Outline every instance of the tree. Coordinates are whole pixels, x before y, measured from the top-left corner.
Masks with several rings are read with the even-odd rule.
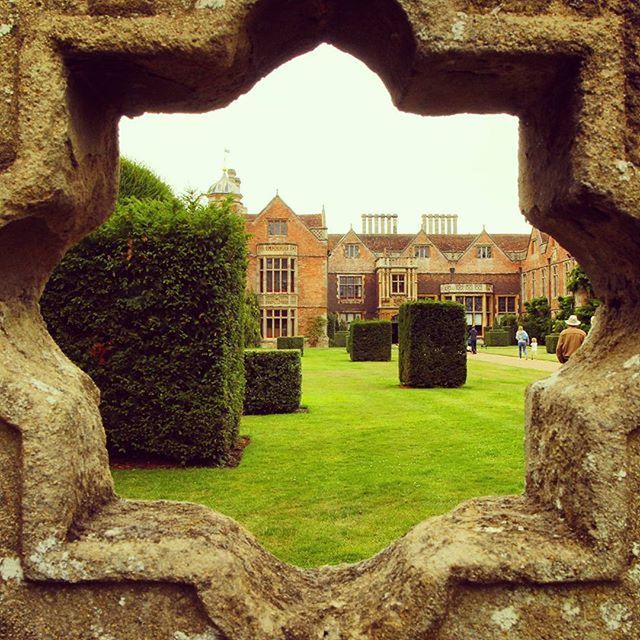
[[[522,319],[522,323],[530,338],[536,337],[539,343],[543,345],[547,333],[551,332],[551,312],[549,303],[546,297],[542,296],[533,299],[525,303],[526,312]]]
[[[253,291],[247,290],[245,294],[243,312],[243,320],[244,344],[245,348],[255,348],[261,346],[261,316],[258,298],[257,294]]]
[[[169,185],[163,181],[160,177],[142,163],[136,162],[123,157],[120,161],[120,177],[118,199],[118,203],[123,204],[127,199],[134,198],[141,200],[153,200],[173,203],[176,199],[175,195]]]
[[[307,332],[307,338],[310,346],[317,347],[322,338],[326,336],[325,329],[328,320],[322,316],[317,316],[312,319],[311,324]]]
[[[580,265],[576,265],[569,274],[566,286],[567,290],[574,294],[584,291],[588,297],[594,297],[594,291],[592,283],[589,277]]]
[[[329,312],[327,315],[327,336],[331,339],[335,338],[335,331],[338,330],[338,314],[335,312]]]

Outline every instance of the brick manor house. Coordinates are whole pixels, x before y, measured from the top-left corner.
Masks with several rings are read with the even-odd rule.
[[[241,184],[234,170],[228,169],[205,196],[211,201],[233,197],[237,213],[243,216],[249,236],[247,287],[258,295],[261,312],[263,340],[270,341],[282,335],[305,335],[313,319],[333,311],[348,323],[354,319],[397,319],[400,305],[405,301],[428,298],[461,302],[466,309],[467,323],[476,327],[481,335],[505,313],[523,313],[525,301],[544,295],[556,310],[558,296],[565,295],[568,274],[576,264],[572,256],[551,237],[534,228],[530,234],[496,234],[483,230],[478,234],[457,233],[458,216],[423,214],[420,227],[416,234],[397,234],[397,214],[363,214],[360,234],[352,229],[344,234],[328,234],[324,210],[317,213],[295,213],[278,194],[258,214],[249,214],[242,203]]]

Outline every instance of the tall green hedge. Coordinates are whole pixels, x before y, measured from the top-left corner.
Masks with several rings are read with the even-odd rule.
[[[460,387],[466,382],[466,347],[465,343],[466,321],[463,305],[453,302],[442,302],[431,300],[421,300],[401,304],[399,316],[399,375],[401,384],[414,387]]]
[[[299,409],[301,396],[301,354],[299,349],[293,350],[247,350],[244,354],[246,384],[244,402],[244,414],[261,414],[290,413]]]
[[[304,354],[304,336],[279,336],[276,341],[277,349],[299,349],[302,357]]]
[[[484,338],[485,346],[508,346],[513,343],[511,343],[510,334],[510,330],[495,329],[491,330],[486,330]]]
[[[560,333],[551,333],[546,335],[545,344],[546,352],[555,354],[557,345],[559,339]]]
[[[242,311],[246,264],[246,238],[241,218],[233,213],[228,204],[204,207],[188,212],[175,202],[127,200],[106,223],[68,253],[51,278],[42,299],[42,313],[53,336],[68,356],[91,376],[101,391],[101,408],[110,453],[160,456],[184,463],[222,464],[236,440],[243,399]]]
[[[337,347],[346,347],[347,343],[347,339],[349,332],[347,331],[335,331],[334,338],[334,345]]]
[[[349,340],[351,361],[389,361],[391,357],[392,331],[391,322],[383,320],[353,320],[350,325]]]

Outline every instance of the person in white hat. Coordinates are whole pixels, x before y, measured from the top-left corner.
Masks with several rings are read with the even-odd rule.
[[[569,359],[582,344],[587,334],[578,326],[581,324],[576,315],[572,315],[565,321],[568,326],[560,334],[556,349],[556,356],[561,363],[566,363]]]

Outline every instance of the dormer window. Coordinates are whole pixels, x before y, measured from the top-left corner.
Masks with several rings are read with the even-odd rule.
[[[430,247],[427,245],[415,245],[414,250],[414,257],[419,258],[430,258]]]
[[[360,253],[360,248],[358,244],[345,244],[345,256],[348,258],[355,258],[359,257]]]
[[[287,232],[287,224],[286,220],[275,220],[268,220],[268,235],[273,236],[286,236]]]
[[[492,247],[489,245],[482,245],[477,247],[477,258],[484,259],[493,257],[492,256]]]

